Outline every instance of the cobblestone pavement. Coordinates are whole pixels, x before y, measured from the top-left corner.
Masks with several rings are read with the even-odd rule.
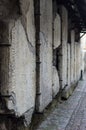
[[[37,130],[86,130],[86,83],[85,79],[86,79],[85,77],[83,81],[79,81],[78,85],[72,95],[68,100],[64,101],[63,102],[58,104],[55,109],[51,112],[45,120],[41,122],[42,123],[38,126]]]

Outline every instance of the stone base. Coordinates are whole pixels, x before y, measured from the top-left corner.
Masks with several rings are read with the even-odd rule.
[[[75,83],[71,85],[71,86],[66,88],[66,89],[62,91],[62,95],[61,98],[66,100],[67,98],[68,100],[69,96],[71,96],[74,90],[77,85],[78,82],[75,82]]]

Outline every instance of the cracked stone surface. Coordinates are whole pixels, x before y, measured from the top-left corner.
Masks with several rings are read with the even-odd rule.
[[[42,122],[38,127],[36,130],[86,130],[86,83],[85,78],[86,80],[86,75],[85,73],[84,79],[83,81],[79,81],[79,82],[75,90],[72,95],[68,100],[64,101],[61,102],[63,103],[59,103],[54,110],[50,113],[46,119],[42,121]]]

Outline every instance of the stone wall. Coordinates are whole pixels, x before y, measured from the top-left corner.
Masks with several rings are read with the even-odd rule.
[[[61,44],[61,21],[60,17],[58,13],[56,13],[56,17],[54,19],[54,26],[53,31],[54,29],[53,33],[54,35],[53,48],[53,75],[52,73],[53,77],[52,76],[53,80],[53,97],[55,97],[59,91],[60,90],[59,75],[58,70],[59,72],[58,64],[59,60],[58,62],[58,57],[57,53],[58,49]]]
[[[39,14],[40,12],[39,21],[40,21],[39,24],[40,28],[38,33],[39,41],[35,44],[41,44],[40,47],[39,49],[38,47],[37,55],[37,63],[41,65],[39,67],[37,64],[37,66],[39,70],[39,73],[37,70],[37,75],[39,75],[39,80],[37,84],[38,89],[37,94],[36,107],[37,105],[36,109],[38,112],[42,112],[47,105],[52,101],[52,0],[41,0],[43,1],[40,0],[39,4],[40,3],[39,7],[36,8],[39,8],[39,12],[36,12]],[[35,21],[38,22],[38,21],[39,20]],[[48,5],[49,2],[49,7]],[[38,57],[39,57],[39,59],[38,60]],[[41,60],[39,61],[38,61],[39,60]]]
[[[60,10],[61,14],[62,29],[61,32],[62,32],[61,45],[59,52],[58,56],[59,54],[59,61],[60,59],[59,63],[60,61],[59,65],[59,69],[60,81],[61,88],[64,89],[67,85],[67,44],[68,30],[68,16],[66,8],[63,6],[62,6]]]
[[[71,95],[70,88],[80,79],[81,67],[81,53],[80,42],[75,42],[75,30],[70,28],[71,35],[70,36],[70,43],[68,40],[68,31],[69,27],[68,22],[68,13],[67,9],[63,6],[58,6],[57,1],[47,0],[19,0],[18,2],[13,0],[11,2],[8,0],[4,5],[2,1],[1,4],[3,8],[0,8],[0,114],[2,114],[3,119],[4,120],[0,121],[1,126],[5,128],[8,123],[9,129],[8,127],[4,130],[11,130],[11,125],[13,130],[15,129],[22,130],[24,129],[20,126],[28,126],[30,123],[34,112],[42,113],[47,106],[48,106],[60,91],[60,96],[68,98],[68,93],[66,96],[66,92],[69,92],[69,95]],[[10,116],[8,119],[8,114]],[[12,11],[12,8],[15,10]]]
[[[80,43],[76,42],[75,47],[76,45],[76,80],[77,82],[80,78],[81,74],[81,50]]]
[[[70,76],[71,78],[70,67],[71,67],[70,60],[71,60],[70,55],[70,43],[68,43],[67,46],[67,81],[68,89],[71,85],[71,79]]]
[[[75,38],[75,33],[73,29],[71,32],[71,84],[75,83],[74,82],[74,55],[75,51],[74,50]]]
[[[2,77],[1,80],[0,85],[1,91],[0,91],[2,98],[3,102],[5,99],[5,104],[1,104],[6,106],[7,107],[5,111],[7,111],[15,115],[16,117],[25,116],[29,115],[28,121],[28,123],[30,123],[33,111],[34,111],[35,106],[35,102],[36,84],[36,78],[35,76],[36,72],[35,68],[36,68],[35,42],[35,34],[34,17],[34,13],[33,0],[29,0],[30,4],[29,9],[25,15],[24,14],[20,17],[17,19],[8,19],[10,20],[5,23],[6,24],[8,29],[3,32],[4,38],[6,32],[9,40],[7,41],[6,39],[4,42],[0,43],[0,62],[1,60],[0,69],[0,76]],[[22,0],[22,7],[24,3]],[[25,20],[26,18],[26,22]]]
[[[86,71],[86,52],[83,52],[84,57],[83,55],[82,57],[82,61],[84,61],[83,65],[82,63],[83,69],[82,70]]]

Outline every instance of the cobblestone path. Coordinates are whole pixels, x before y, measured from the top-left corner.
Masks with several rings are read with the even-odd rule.
[[[40,125],[38,126],[37,130],[86,130],[86,83],[85,79],[86,81],[85,77],[83,81],[79,81],[78,85],[72,95],[68,100],[64,101],[63,102],[58,104],[54,110],[50,113],[46,119],[42,121]]]

